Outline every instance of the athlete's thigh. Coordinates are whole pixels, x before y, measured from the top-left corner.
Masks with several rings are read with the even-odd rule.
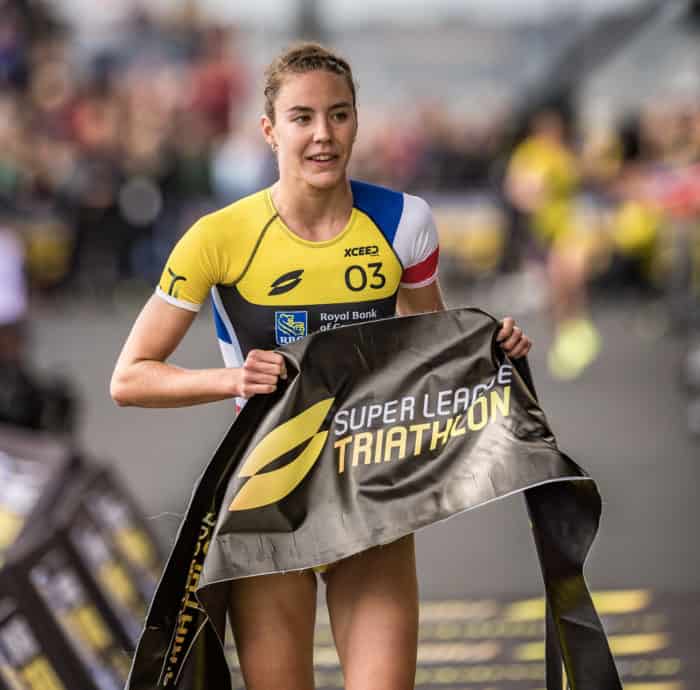
[[[334,564],[326,574],[327,591],[326,595],[333,633],[344,673],[346,690],[370,690],[374,688],[385,690],[413,690],[416,664],[418,621],[418,591],[415,562],[414,539],[411,535],[388,545],[374,548]]]
[[[293,573],[268,575],[238,580],[232,583],[229,614],[241,668],[247,690],[313,690],[313,639],[316,605],[316,576],[310,571]]]

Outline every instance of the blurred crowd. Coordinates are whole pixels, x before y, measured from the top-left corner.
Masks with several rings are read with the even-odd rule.
[[[36,288],[55,288],[68,283],[81,290],[107,291],[118,281],[136,275],[151,278],[151,267],[163,261],[159,242],[173,239],[169,228],[181,225],[181,214],[211,203],[217,157],[222,155],[248,92],[248,74],[237,53],[234,31],[203,22],[185,12],[157,25],[147,14],[136,12],[121,33],[125,38],[109,49],[79,61],[70,32],[37,3],[3,0],[0,18],[0,210],[20,224],[27,243],[28,268]],[[237,183],[228,177],[222,185],[232,187]]]
[[[160,16],[137,8],[114,41],[98,50],[79,50],[71,32],[42,0],[0,0],[0,240],[14,249],[5,253],[5,275],[11,275],[20,255],[33,292],[108,297],[128,280],[153,285],[174,242],[195,218],[274,181],[276,165],[258,130],[255,104],[262,103],[241,35],[232,27],[215,24],[199,15],[193,2]],[[525,269],[545,283],[555,336],[550,353],[550,369],[564,378],[575,378],[596,356],[601,340],[587,312],[591,285],[631,285],[668,293],[670,308],[685,322],[697,321],[700,279],[700,94],[680,99],[644,104],[618,121],[590,122],[577,121],[575,103],[558,102],[520,112],[514,104],[478,114],[452,111],[445,102],[418,101],[402,108],[360,104],[360,131],[350,172],[356,177],[427,196],[435,208],[446,267],[466,281]],[[23,287],[4,292],[2,323],[18,320],[15,312],[26,300]]]
[[[575,378],[598,354],[601,339],[589,316],[589,295],[592,286],[603,285],[609,290],[633,286],[665,297],[672,317],[683,326],[692,325],[700,314],[700,100],[652,104],[629,116],[616,127],[581,129],[557,111],[544,109],[532,116],[528,133],[510,155],[502,188],[510,215],[512,239],[523,246],[522,261],[540,266],[547,287],[548,303],[554,327],[554,340],[549,353],[550,372],[562,378]]]
[[[235,32],[200,20],[187,9],[160,22],[137,10],[120,32],[122,38],[103,51],[81,54],[69,29],[43,0],[0,0],[0,285],[0,420],[31,427],[66,431],[74,422],[73,395],[67,382],[38,380],[29,371],[26,352],[28,295],[86,295],[109,299],[116,287],[133,277],[153,282],[180,229],[214,203],[214,162],[229,134],[236,128],[238,114],[248,91],[247,71],[236,53]]]
[[[99,51],[77,52],[71,31],[37,0],[0,0],[0,213],[21,226],[34,287],[52,289],[69,284],[80,290],[107,291],[118,281],[135,276],[153,282],[173,241],[200,212],[232,201],[274,180],[275,166],[249,107],[262,99],[252,87],[260,75],[251,75],[237,30],[199,17],[194,3],[184,3],[179,11],[161,15],[136,8],[119,38]],[[469,201],[487,195],[508,215],[509,263],[520,260],[532,230],[537,243],[550,243],[580,218],[563,219],[574,199],[594,197],[607,211],[619,201],[668,202],[659,186],[659,167],[676,169],[698,160],[700,143],[700,103],[653,104],[622,122],[584,130],[568,115],[553,110],[530,114],[525,142],[516,132],[523,127],[522,117],[504,107],[479,115],[451,112],[443,102],[416,102],[396,116],[396,110],[361,104],[361,130],[354,156],[352,174],[363,179],[425,194],[460,195]],[[615,242],[630,243],[630,210],[628,206],[627,231],[615,231]]]

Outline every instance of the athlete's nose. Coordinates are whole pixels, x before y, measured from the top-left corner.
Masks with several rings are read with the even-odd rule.
[[[316,121],[316,126],[314,132],[314,139],[315,143],[327,142],[331,140],[331,129],[329,121],[326,117],[319,117]]]

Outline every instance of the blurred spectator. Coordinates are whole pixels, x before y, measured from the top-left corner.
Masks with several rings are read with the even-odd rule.
[[[273,182],[276,176],[276,162],[260,133],[257,121],[235,129],[215,150],[212,162],[212,184],[217,198],[223,203],[230,203],[256,191]]]
[[[222,27],[212,26],[204,30],[199,43],[199,51],[190,69],[189,107],[200,115],[202,122],[208,129],[207,134],[214,139],[221,138],[228,133],[232,125],[238,125],[239,112],[247,94],[247,76],[240,60],[235,51],[235,33]]]
[[[0,224],[0,423],[55,432],[70,432],[74,427],[75,406],[73,393],[65,382],[58,379],[40,382],[29,370],[26,360],[27,290],[24,272],[24,257],[23,246],[17,235],[3,220]]]
[[[533,116],[530,133],[516,148],[509,163],[505,183],[506,194],[516,211],[521,223],[520,231],[528,235],[531,258],[540,260],[545,270],[550,293],[550,308],[555,330],[553,343],[548,354],[548,364],[552,373],[561,378],[574,378],[595,359],[600,348],[600,336],[588,317],[586,286],[590,269],[591,251],[589,228],[592,219],[589,208],[576,207],[581,181],[580,165],[569,141],[563,116],[555,110],[543,110]]]
[[[22,349],[22,332],[27,313],[28,303],[28,296],[24,272],[24,253],[22,245],[17,235],[6,223],[4,218],[0,223],[0,325],[3,335],[0,350],[0,355],[5,362],[21,360]]]
[[[24,157],[25,153],[23,146],[22,118],[17,97],[11,93],[0,94],[0,198],[6,205],[12,203],[22,192],[25,161]]]
[[[612,258],[609,274],[615,285],[621,284],[642,287],[651,286],[655,281],[655,269],[654,262],[656,258],[662,219],[661,211],[648,193],[647,182],[649,171],[644,156],[639,117],[626,118],[620,129],[616,149],[605,175],[599,175],[598,179],[604,186],[600,194],[605,194],[610,206],[610,231]]]

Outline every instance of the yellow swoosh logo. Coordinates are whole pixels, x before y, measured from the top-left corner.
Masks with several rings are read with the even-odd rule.
[[[249,477],[230,505],[229,511],[245,510],[262,507],[279,501],[293,491],[309,472],[319,457],[328,435],[328,431],[318,431],[328,413],[335,398],[331,397],[317,403],[273,430],[258,444],[244,462],[239,472],[238,477]],[[294,460],[280,468],[263,474],[258,473],[291,449],[303,443],[308,439],[312,439]]]

